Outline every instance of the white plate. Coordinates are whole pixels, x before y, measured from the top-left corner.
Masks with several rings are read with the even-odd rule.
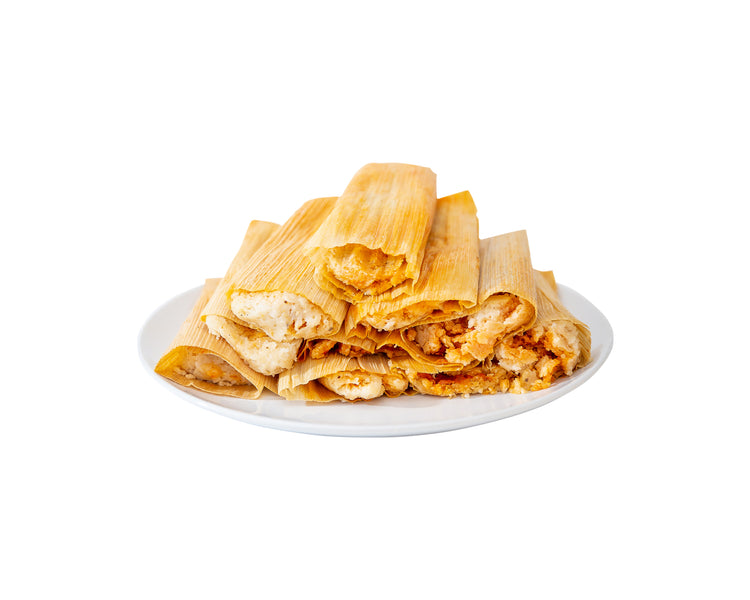
[[[503,394],[448,398],[420,395],[382,399],[358,403],[337,402],[317,404],[285,400],[266,390],[258,400],[245,400],[213,395],[180,386],[156,374],[154,367],[169,345],[200,294],[202,286],[184,292],[165,303],[150,316],[141,329],[138,340],[140,355],[144,365],[160,383],[184,399],[225,416],[257,425],[303,433],[344,436],[395,436],[433,433],[469,427],[509,417],[541,406],[571,391],[589,379],[604,363],[613,346],[613,332],[605,316],[585,298],[566,286],[558,285],[560,298],[569,310],[591,328],[592,340],[591,362],[570,376],[559,379],[549,389],[523,394]]]

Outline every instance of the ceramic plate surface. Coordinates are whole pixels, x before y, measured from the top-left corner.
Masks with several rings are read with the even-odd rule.
[[[155,373],[153,369],[168,347],[199,296],[202,286],[184,292],[165,303],[150,316],[142,327],[138,340],[140,355],[145,367],[159,383],[186,400],[220,414],[256,425],[303,433],[344,436],[395,436],[433,433],[469,427],[509,417],[544,405],[570,392],[588,380],[602,365],[610,353],[613,343],[613,331],[605,316],[578,292],[558,283],[559,296],[569,311],[590,327],[592,336],[591,362],[570,376],[559,379],[549,389],[523,394],[502,394],[447,398],[423,395],[407,396],[356,403],[335,402],[322,404],[285,400],[266,390],[258,400],[245,400],[213,395],[177,385]]]

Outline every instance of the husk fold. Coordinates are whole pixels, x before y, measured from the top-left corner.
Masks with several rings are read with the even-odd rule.
[[[479,273],[479,250],[478,223],[474,201],[468,191],[437,199],[434,220],[426,246],[420,274],[411,294],[397,288],[376,296],[366,297],[350,307],[345,323],[346,332],[351,332],[361,325],[387,331],[419,324],[447,320],[477,305]]]
[[[251,257],[242,269],[232,277],[227,286],[226,296],[229,301],[234,293],[279,292],[286,292],[299,295],[317,307],[340,327],[348,309],[347,303],[319,287],[314,280],[314,267],[302,248],[330,213],[336,203],[336,197],[326,197],[308,201],[263,244]]]
[[[277,392],[276,379],[260,374],[250,369],[234,350],[222,339],[211,334],[200,318],[201,313],[211,295],[218,285],[221,279],[206,279],[203,290],[188,316],[183,323],[168,349],[156,365],[155,372],[181,385],[214,394],[250,399],[258,398],[265,387]],[[246,381],[246,385],[222,385],[189,377],[179,372],[184,370],[185,363],[190,353],[209,353],[223,360],[242,376]]]
[[[349,302],[359,301],[365,296],[380,293],[405,281],[406,286],[399,288],[401,293],[410,293],[419,275],[429,233],[432,225],[437,198],[435,174],[429,168],[397,163],[371,163],[361,168],[354,176],[340,197],[333,210],[306,245],[306,251],[315,267],[315,279],[320,287]],[[359,284],[344,280],[335,274],[335,265],[341,253],[348,255],[363,252],[371,256],[371,266],[362,268],[358,275],[376,277],[375,273],[389,261],[401,264],[391,279]]]
[[[207,316],[218,316],[232,321],[243,326],[245,324],[235,316],[230,307],[228,300],[228,291],[234,279],[245,267],[250,259],[279,228],[278,224],[262,221],[253,220],[249,225],[243,238],[241,245],[223,277],[201,313],[200,318],[205,322]]]
[[[453,319],[463,318],[476,313],[486,301],[496,294],[510,294],[516,296],[521,302],[526,303],[530,310],[530,318],[514,330],[507,332],[508,335],[532,326],[535,320],[537,299],[536,287],[526,232],[522,230],[479,240],[479,267],[478,300],[476,306],[454,315]],[[380,345],[391,344],[403,348],[415,360],[431,369],[442,369],[450,372],[460,370],[473,363],[452,362],[441,356],[424,353],[419,345],[408,339],[407,332],[411,327],[398,329],[398,339],[392,332]]]

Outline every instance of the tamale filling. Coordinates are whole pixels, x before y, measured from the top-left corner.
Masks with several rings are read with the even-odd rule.
[[[540,325],[502,341],[495,350],[495,358],[499,365],[518,374],[513,383],[513,392],[532,391],[548,388],[559,376],[571,374],[580,361],[581,349],[577,330],[573,324],[568,322],[554,322],[544,326]]]
[[[323,339],[324,340],[315,340],[310,344],[309,351],[309,357],[315,359],[326,357],[329,353],[337,353],[347,357],[354,358],[370,354],[373,354],[363,348],[350,344]]]
[[[407,390],[408,382],[406,376],[400,373],[394,373],[383,375],[357,370],[344,371],[320,378],[319,382],[328,389],[349,401],[370,400],[386,394],[396,396]]]
[[[468,394],[490,394],[509,391],[512,374],[495,363],[487,363],[468,368],[455,374],[443,373],[430,374],[426,373],[416,373],[409,376],[410,382],[420,393],[443,396],[452,396]]]
[[[252,328],[261,330],[274,340],[281,342],[290,342],[294,340],[322,336],[334,333],[339,325],[319,308],[301,295],[279,291],[250,293],[236,290],[231,297],[231,309],[236,316]]]
[[[224,360],[212,354],[208,353],[197,352],[193,350],[189,350],[185,356],[183,364],[174,370],[179,374],[188,379],[195,379],[209,382],[222,386],[245,385],[249,382]]]
[[[407,278],[406,271],[406,259],[404,255],[392,256],[387,255],[379,249],[371,249],[359,244],[349,244],[342,247],[338,247],[328,250],[326,254],[326,261],[329,271],[335,279],[346,285],[362,291],[365,295],[373,295],[381,293],[401,283]]]
[[[275,375],[286,369],[291,368],[295,361],[302,340],[294,340],[290,342],[277,342],[259,330],[246,327],[228,319],[215,315],[208,315],[205,321],[208,328],[213,334],[222,338],[236,351],[249,367],[260,373],[270,376]]]
[[[405,339],[418,345],[425,355],[444,357],[448,361],[460,364],[468,364],[476,360],[482,360],[491,354],[498,340],[512,331],[527,320],[532,309],[530,305],[512,294],[497,294],[486,301],[471,315],[447,321],[416,326],[405,330]]]

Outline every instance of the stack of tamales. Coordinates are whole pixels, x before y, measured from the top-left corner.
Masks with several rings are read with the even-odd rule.
[[[561,304],[552,272],[534,271],[525,230],[479,240],[475,203],[467,191],[437,199],[435,174],[425,167],[391,163],[369,164],[358,171],[340,196],[308,200],[282,226],[260,221],[251,221],[241,246],[222,279],[207,279],[203,293],[155,371],[179,384],[213,393],[253,399],[267,389],[289,400],[325,402],[335,400],[358,401],[418,393],[443,396],[506,392],[519,393],[545,389],[589,360],[590,332]]]

